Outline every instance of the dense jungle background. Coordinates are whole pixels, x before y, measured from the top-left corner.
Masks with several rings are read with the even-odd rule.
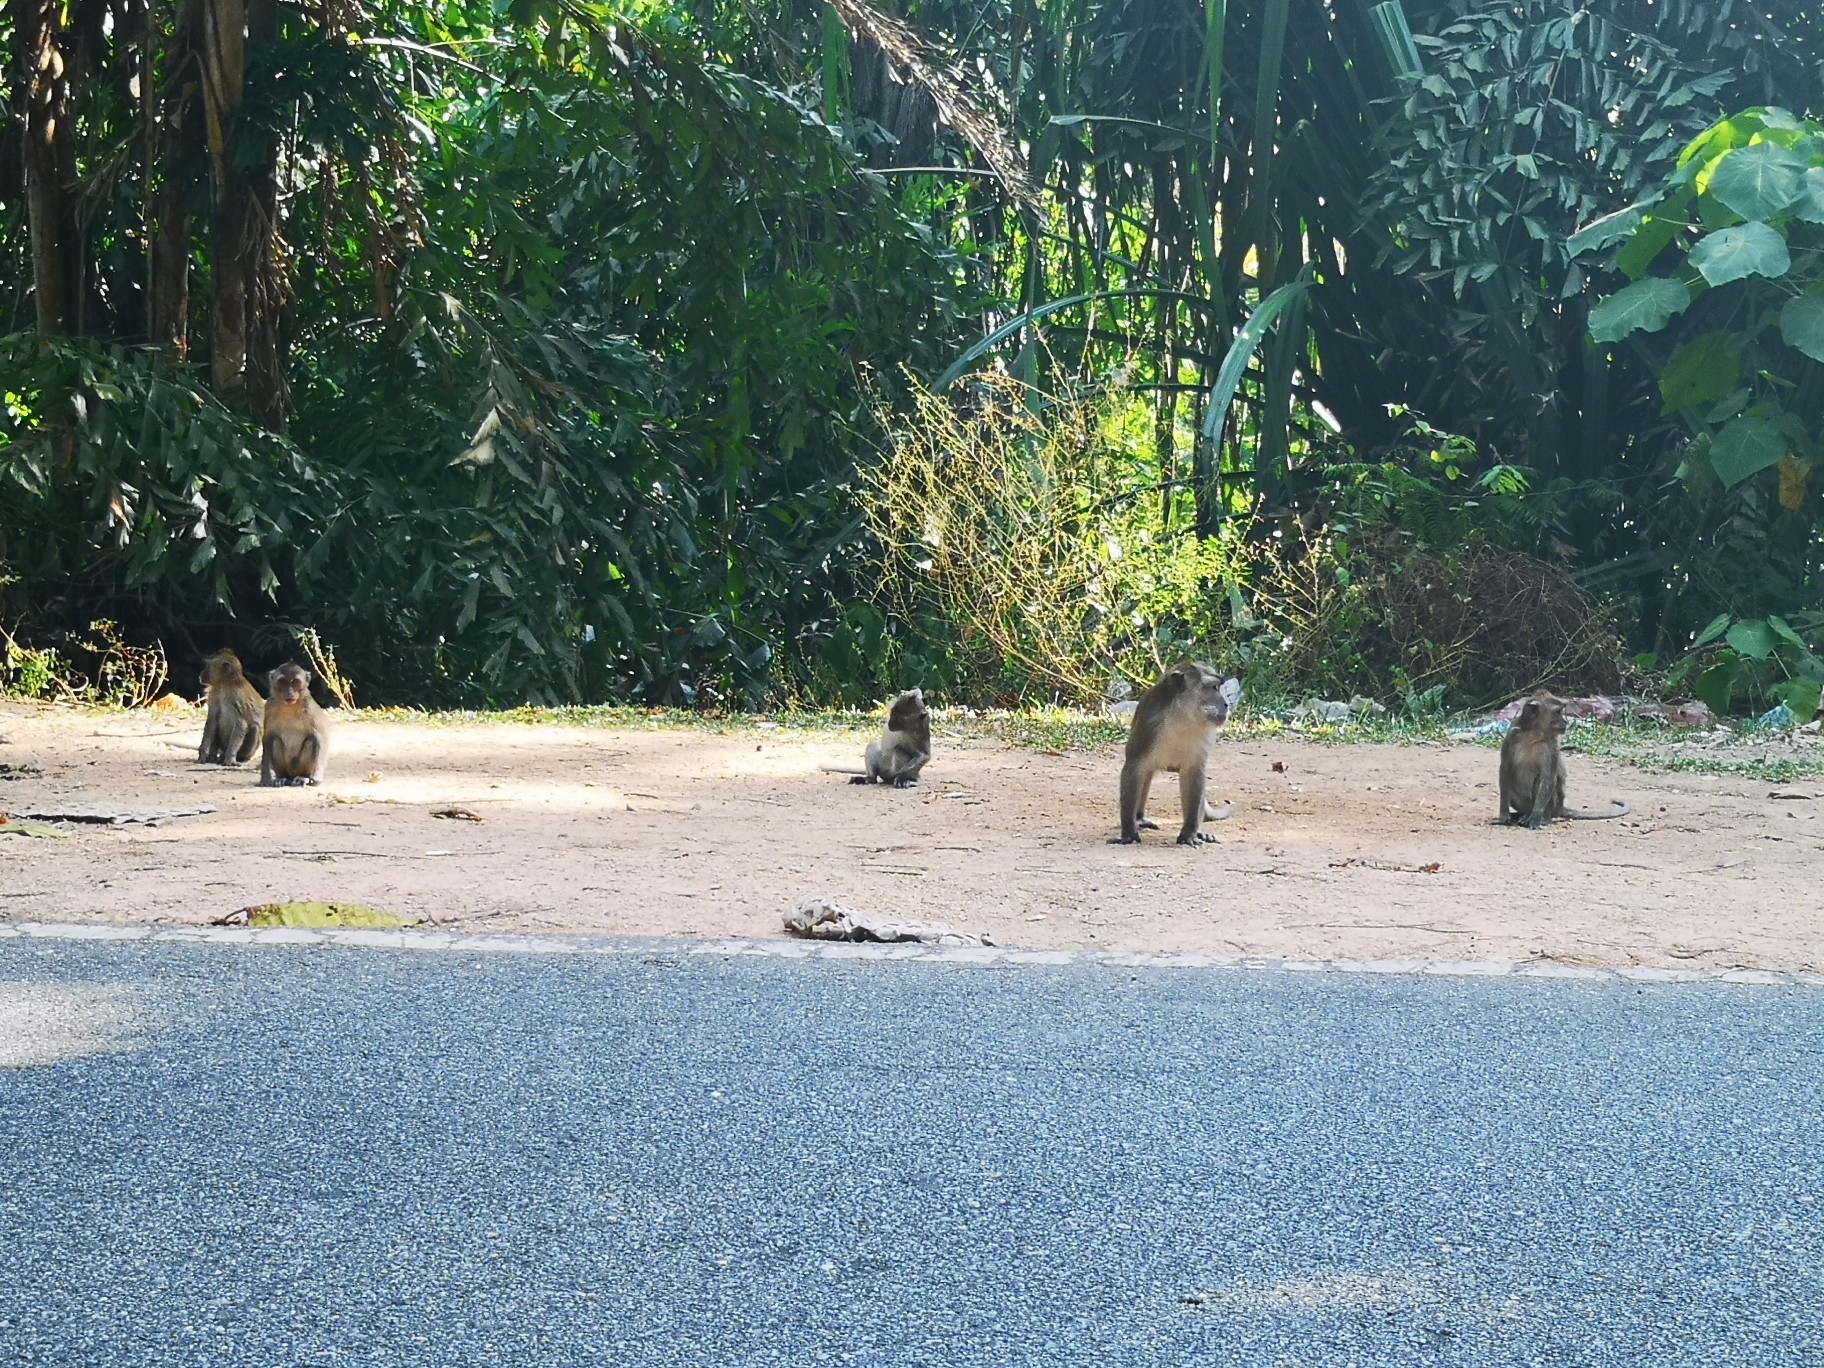
[[[517,0],[4,0],[6,130],[0,149],[0,691],[35,692],[71,669],[131,693],[139,651],[159,645],[180,682],[223,643],[261,668],[298,654],[335,665],[368,702],[486,705],[614,700],[713,707],[864,702],[913,682],[957,703],[1092,702],[1185,653],[1248,665],[1254,690],[1476,707],[1531,686],[1697,692],[1716,708],[1816,711],[1824,672],[1824,482],[1816,478],[1824,387],[1824,41],[1816,5],[1789,0]]]

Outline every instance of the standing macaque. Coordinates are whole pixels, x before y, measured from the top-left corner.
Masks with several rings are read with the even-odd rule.
[[[309,693],[310,672],[294,664],[286,664],[271,672],[264,718],[265,737],[260,786],[318,785],[323,777],[329,736],[328,718]]]
[[[1632,809],[1626,801],[1616,800],[1613,811],[1589,812],[1565,808],[1566,772],[1559,743],[1568,726],[1563,701],[1542,690],[1526,701],[1503,741],[1500,752],[1498,825],[1523,822],[1529,829],[1538,829],[1551,819],[1603,820],[1627,815]]]
[[[205,727],[197,758],[197,764],[240,764],[250,760],[260,745],[264,701],[257,690],[245,677],[241,663],[231,649],[221,649],[205,658],[199,681],[205,688],[206,710]]]
[[[920,772],[932,755],[930,715],[922,696],[922,690],[916,688],[900,694],[893,702],[881,738],[866,746],[864,770],[824,766],[826,772],[849,774],[853,784],[888,783],[897,788],[909,787],[916,783]]]
[[[1217,731],[1227,719],[1233,702],[1239,698],[1239,680],[1220,675],[1209,666],[1188,661],[1171,669],[1141,697],[1131,724],[1120,781],[1121,834],[1110,843],[1137,843],[1144,818],[1144,810],[1152,779],[1159,770],[1176,770],[1180,777],[1182,824],[1176,843],[1193,847],[1217,839],[1201,830],[1207,814],[1214,815],[1206,804],[1207,764]]]

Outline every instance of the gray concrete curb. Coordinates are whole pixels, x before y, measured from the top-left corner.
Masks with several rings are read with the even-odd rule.
[[[1555,979],[1600,982],[1683,983],[1706,982],[1748,986],[1824,988],[1824,974],[1791,971],[1682,969],[1636,966],[1608,969],[1541,962],[1382,960],[1309,960],[1243,956],[1035,950],[989,947],[949,948],[916,944],[880,944],[787,940],[729,940],[707,941],[569,936],[476,935],[409,930],[253,928],[77,923],[0,922],[0,939],[108,942],[187,942],[224,945],[327,946],[476,953],[662,955],[917,962],[983,966],[1094,964],[1117,968],[1178,969],[1234,969],[1477,978]]]

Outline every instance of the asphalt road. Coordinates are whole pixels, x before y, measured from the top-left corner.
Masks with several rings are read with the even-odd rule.
[[[1815,1365],[1824,1362],[1824,991],[1797,989],[1198,971],[703,959],[660,948],[644,955],[527,955],[0,941],[0,1042],[41,1061],[0,1069],[0,1362],[96,1365],[1295,1365]],[[33,1051],[33,1015],[58,1022],[66,1048]]]

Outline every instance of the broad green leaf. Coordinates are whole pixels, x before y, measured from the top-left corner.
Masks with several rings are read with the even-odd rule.
[[[1784,703],[1793,714],[1796,726],[1805,726],[1819,713],[1822,686],[1818,680],[1808,679],[1794,679],[1768,689],[1769,695]]]
[[[1756,619],[1745,619],[1735,623],[1727,632],[1726,639],[1729,646],[1743,656],[1756,660],[1764,660],[1771,656],[1777,644],[1776,635],[1766,622]]]
[[[1804,193],[1792,211],[1796,218],[1815,224],[1824,224],[1824,167],[1811,166],[1804,173]]]
[[[1789,441],[1777,423],[1764,418],[1745,415],[1733,420],[1714,436],[1710,449],[1710,463],[1725,487],[1733,487],[1778,463],[1789,451]]]
[[[1807,649],[1804,641],[1794,629],[1780,616],[1770,615],[1766,620],[1768,625],[1781,639],[1802,650]]]
[[[1744,220],[1763,221],[1773,218],[1791,207],[1801,197],[1806,162],[1793,153],[1772,143],[1761,142],[1729,151],[1712,171],[1707,191]]]
[[[1706,163],[1730,149],[1747,145],[1752,136],[1764,127],[1764,121],[1757,110],[1749,110],[1719,121],[1695,137],[1680,154],[1677,163],[1680,168]]]
[[[1715,616],[1695,637],[1692,644],[1692,649],[1698,649],[1720,638],[1730,625],[1732,618],[1731,613],[1723,612]]]
[[[1566,241],[1566,250],[1573,257],[1598,250],[1629,238],[1646,219],[1646,210],[1661,198],[1657,193],[1634,204],[1602,216],[1575,231]]]
[[[1669,213],[1665,215],[1648,215],[1631,240],[1616,253],[1615,266],[1632,280],[1642,278],[1660,253],[1687,225],[1687,220],[1681,213]]]
[[[1785,238],[1776,230],[1762,222],[1751,222],[1709,233],[1690,252],[1688,261],[1711,286],[1719,286],[1752,276],[1778,278],[1790,271],[1791,261]]]
[[[1824,295],[1808,294],[1790,298],[1780,312],[1780,329],[1783,339],[1791,346],[1813,360],[1824,362]]]
[[[1699,337],[1677,350],[1659,376],[1663,414],[1671,414],[1717,401],[1734,390],[1741,378],[1737,339],[1733,333],[1713,332]]]
[[[1693,685],[1693,692],[1719,716],[1727,715],[1741,669],[1739,660],[1732,656],[1705,670],[1698,676]]]
[[[1679,281],[1658,277],[1651,277],[1633,283],[1600,301],[1589,313],[1590,336],[1597,342],[1616,342],[1636,331],[1657,332],[1691,303],[1690,289]]]

